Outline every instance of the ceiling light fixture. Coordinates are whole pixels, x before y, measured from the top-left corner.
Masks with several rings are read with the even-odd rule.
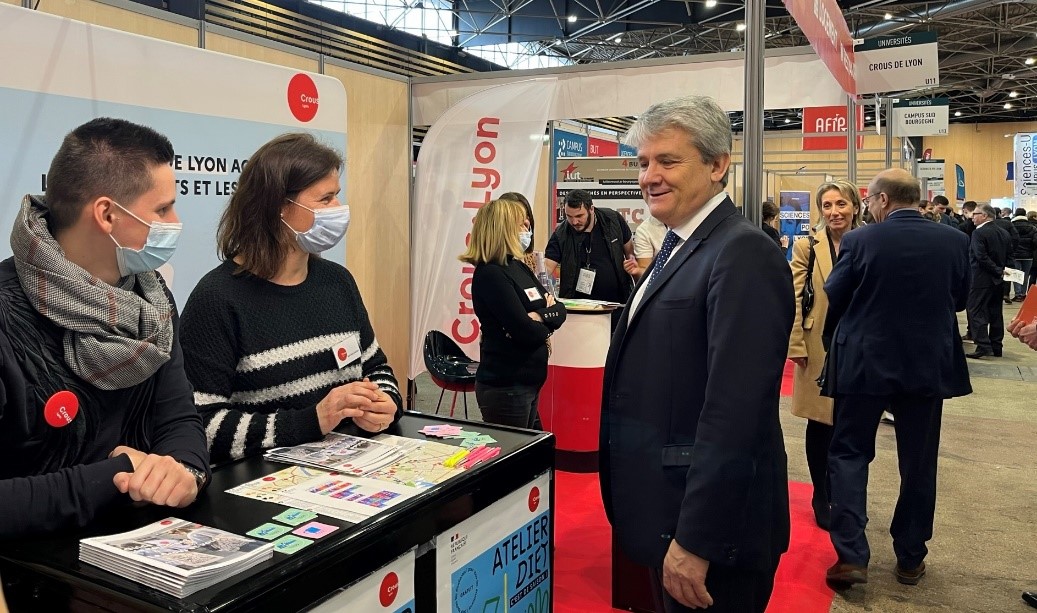
[[[959,117],[962,115],[961,111],[955,111],[954,115],[955,117]]]
[[[1026,59],[1024,63],[1027,65],[1032,65],[1035,63],[1037,63],[1037,59],[1033,58],[1034,57],[1030,57]]]
[[[570,15],[567,20],[568,20],[569,23],[574,23],[577,21],[577,17],[574,15]]]
[[[705,0],[704,4],[706,8],[712,8],[716,7],[717,3],[717,0]]]
[[[622,42],[622,38],[618,36],[614,39],[614,41],[617,45],[618,44]]]
[[[1007,102],[1006,102],[1003,107],[1006,111],[1014,107],[1013,106],[1011,103]]]
[[[894,17],[893,16],[892,14],[887,12],[887,13],[884,14],[884,19],[886,20],[890,20]]]
[[[1008,94],[1010,98],[1015,98],[1018,96],[1018,92],[1013,90]]]
[[[736,26],[736,30],[740,32],[745,31],[747,26],[743,23],[738,23]]]
[[[866,116],[865,119],[867,121],[871,121],[872,119],[873,118],[869,115],[870,116]]]
[[[784,121],[785,124],[787,124],[791,123],[791,119],[787,118],[785,118]]]

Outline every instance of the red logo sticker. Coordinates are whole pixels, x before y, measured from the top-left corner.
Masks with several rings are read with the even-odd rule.
[[[540,500],[540,492],[539,488],[534,486],[531,490],[528,497],[528,507],[530,512],[534,512],[538,508]]]
[[[292,78],[288,86],[287,95],[288,104],[291,112],[296,119],[302,122],[308,122],[314,118],[318,109],[318,91],[314,82],[307,74],[299,73]]]
[[[348,353],[344,347],[340,347],[337,351],[337,354],[340,361],[344,361],[348,358]]]
[[[383,607],[387,607],[391,605],[395,599],[397,595],[399,587],[399,580],[397,574],[393,572],[389,572],[382,580],[379,592],[379,599],[380,603]]]
[[[63,390],[56,393],[49,398],[45,404],[44,411],[44,416],[47,423],[51,426],[57,428],[63,427],[71,423],[78,413],[79,403],[78,399],[71,391]]]
[[[160,525],[170,525],[173,523],[172,520],[167,520],[162,520],[160,523]]]

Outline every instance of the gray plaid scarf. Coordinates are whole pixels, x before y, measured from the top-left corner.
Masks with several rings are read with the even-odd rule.
[[[67,331],[63,339],[64,359],[71,369],[85,381],[103,390],[123,389],[143,382],[155,373],[169,358],[173,340],[172,307],[157,273],[153,272],[130,276],[120,280],[118,288],[111,286],[65,258],[62,249],[50,233],[45,218],[47,208],[43,197],[25,196],[11,235],[11,241],[16,269],[23,291],[36,311]],[[135,290],[138,286],[142,298]]]

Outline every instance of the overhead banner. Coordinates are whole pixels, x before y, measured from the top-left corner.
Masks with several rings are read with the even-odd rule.
[[[802,127],[803,132],[802,147],[803,151],[847,150],[847,136],[811,136],[809,134],[839,132],[844,132],[848,131],[847,106],[804,107]],[[857,106],[857,131],[863,130],[864,124],[864,106]],[[856,147],[860,150],[863,146],[863,135],[858,135],[856,139]]]
[[[637,148],[632,146],[620,143],[619,148],[619,156],[624,157],[637,157]]]
[[[344,155],[346,148],[346,92],[337,79],[122,32],[0,3],[0,63],[0,140],[0,235],[8,237],[24,194],[42,194],[51,161],[67,132],[94,118],[110,116],[149,126],[171,139],[175,152],[176,210],[184,226],[179,245],[165,272],[177,302],[182,307],[200,277],[219,264],[215,237],[217,224],[249,156],[269,139],[287,132],[307,131]],[[344,264],[345,244],[327,252],[325,257]],[[0,259],[12,255],[7,239],[0,242]]]
[[[614,157],[619,155],[619,142],[593,137],[588,137],[588,156],[593,157]]]
[[[414,593],[415,563],[416,558],[414,549],[351,586],[337,591],[312,608],[307,609],[307,613],[415,613]]]
[[[458,256],[465,251],[476,211],[495,197],[510,190],[531,195],[535,189],[548,112],[556,91],[556,80],[552,77],[507,84],[482,91],[460,101],[437,120],[427,133],[418,156],[414,195],[411,260],[412,281],[410,379],[425,371],[422,347],[428,331],[437,330],[447,335],[474,359],[478,360],[480,327],[472,305],[471,284],[474,267],[459,261]]]
[[[1028,206],[1037,195],[1037,165],[1034,158],[1034,146],[1037,133],[1017,133],[1014,138],[1014,162],[1013,166],[1014,188],[1015,199],[1018,203],[1026,199],[1027,205],[1019,204],[1017,206]]]
[[[855,71],[854,42],[842,13],[842,9],[836,0],[783,0],[785,7],[809,41],[812,47],[844,91],[851,96],[858,93],[855,81]]]
[[[587,155],[588,139],[586,135],[579,134],[558,129],[553,130],[554,138],[554,145],[555,157],[582,157]]]
[[[929,99],[902,100],[893,103],[892,119],[890,123],[893,135],[898,137],[947,135],[949,119],[949,98],[933,98]]]
[[[552,583],[550,489],[551,475],[547,472],[435,539],[437,606],[438,613],[494,613],[519,612],[547,613],[552,610]]]
[[[581,189],[589,192],[595,207],[612,209],[619,213],[629,225],[632,233],[649,216],[647,205],[644,201],[638,183],[639,168],[636,159],[617,157],[608,158],[570,158],[556,161],[556,202],[560,203],[555,213],[555,224],[565,221],[563,205],[567,194],[572,190]]]
[[[925,87],[939,86],[939,72],[937,38],[936,32],[919,32],[895,36],[866,39],[854,45],[855,74],[858,94],[866,94],[896,91]]]

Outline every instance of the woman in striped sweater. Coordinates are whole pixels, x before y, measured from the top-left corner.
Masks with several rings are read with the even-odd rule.
[[[249,160],[219,224],[217,240],[223,263],[201,279],[186,303],[181,320],[181,337],[187,374],[195,389],[195,402],[203,418],[213,462],[244,457],[272,447],[295,445],[316,440],[349,419],[366,432],[380,432],[400,418],[401,399],[397,382],[376,339],[354,278],[344,267],[317,256],[340,242],[348,226],[349,208],[339,203],[341,156],[307,134],[285,134],[263,145]]]

